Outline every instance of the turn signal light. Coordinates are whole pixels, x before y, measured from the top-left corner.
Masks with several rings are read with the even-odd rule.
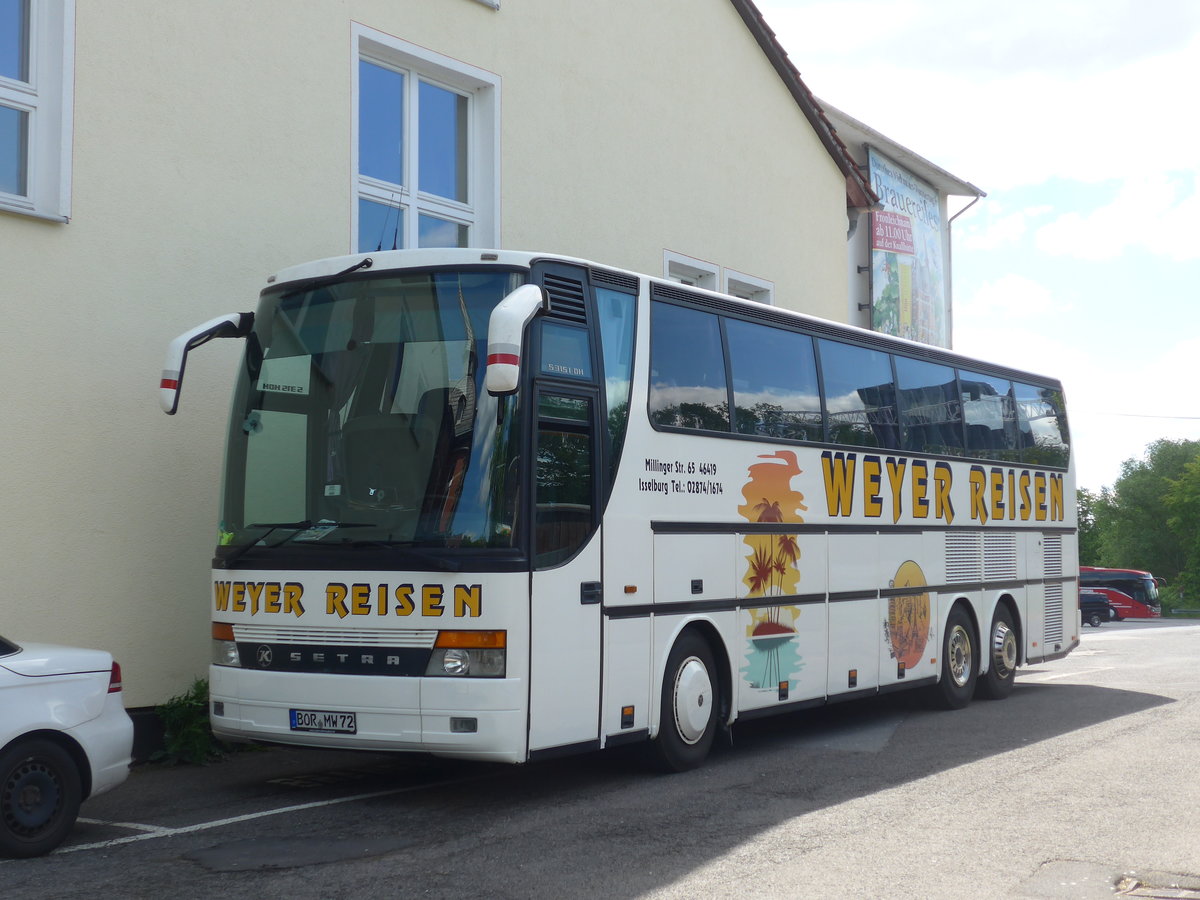
[[[435,644],[436,648],[502,649],[506,647],[506,631],[440,631]]]

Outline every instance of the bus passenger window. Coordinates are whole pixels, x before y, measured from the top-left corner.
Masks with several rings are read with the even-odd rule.
[[[1057,389],[1038,387],[1013,381],[1013,389],[1019,430],[1022,461],[1040,465],[1067,467],[1069,456],[1069,441],[1062,392]]]
[[[1010,382],[1006,379],[960,370],[959,375],[965,425],[968,456],[1009,461],[1020,461],[1015,407],[1013,406]]]
[[[651,315],[651,371],[649,406],[651,422],[656,425],[729,432],[729,414],[724,359],[718,318],[711,314],[655,301]]]
[[[828,420],[828,439],[834,443],[895,449],[900,447],[890,357],[887,353],[843,343],[822,339],[819,348]]]
[[[902,448],[909,452],[951,455],[961,455],[963,448],[961,405],[954,368],[898,355],[895,359]]]
[[[739,433],[794,440],[822,441],[824,436],[812,338],[806,335],[728,318],[726,326],[735,403],[735,431]]]

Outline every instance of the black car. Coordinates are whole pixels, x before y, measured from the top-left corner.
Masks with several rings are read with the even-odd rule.
[[[1116,614],[1113,608],[1102,594],[1091,592],[1081,591],[1079,597],[1079,605],[1083,621],[1093,627],[1098,627],[1105,622],[1116,618]]]

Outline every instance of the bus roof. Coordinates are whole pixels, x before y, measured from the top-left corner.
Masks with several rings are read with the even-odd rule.
[[[285,268],[268,278],[267,291],[275,291],[284,285],[346,274],[347,278],[369,278],[388,271],[461,266],[495,266],[528,269],[541,260],[574,264],[592,270],[619,274],[648,281],[653,295],[706,305],[715,310],[805,330],[817,336],[855,343],[947,365],[985,371],[999,377],[1033,382],[1058,390],[1063,389],[1059,379],[964,355],[945,349],[776,306],[771,306],[725,294],[575,257],[553,253],[479,248],[430,248],[426,249],[385,250],[314,260]]]

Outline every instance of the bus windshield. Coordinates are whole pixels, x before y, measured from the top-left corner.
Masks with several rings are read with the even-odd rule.
[[[390,546],[442,549],[514,547],[517,500],[515,398],[499,401],[483,389],[489,314],[502,298],[525,279],[515,271],[440,270],[307,283],[263,292],[236,386],[227,444],[218,556],[228,559],[258,544],[355,548]]]

